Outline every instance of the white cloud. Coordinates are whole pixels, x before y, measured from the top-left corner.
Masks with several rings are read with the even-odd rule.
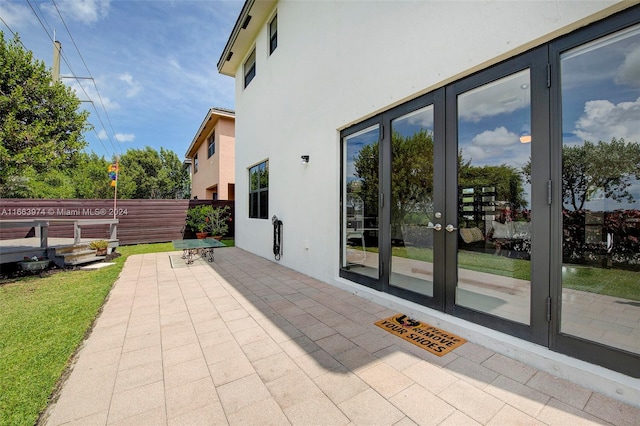
[[[173,57],[169,57],[168,59],[167,57],[167,64],[171,67],[175,69],[175,70],[182,71],[182,67],[177,59]]]
[[[126,97],[129,98],[135,97],[135,96],[142,91],[142,85],[138,82],[134,80],[132,74],[126,73],[119,76],[119,80],[123,81],[128,85],[128,89],[126,91]]]
[[[593,100],[585,103],[584,114],[577,120],[575,134],[585,140],[596,142],[600,140],[605,141],[609,141],[613,138],[623,138],[628,141],[636,142],[640,141],[640,123],[638,119],[640,116],[640,97],[632,102],[623,102],[615,104],[607,100]]]
[[[116,102],[105,96],[101,92],[99,97],[94,85],[84,80],[82,86],[78,80],[69,80],[72,82],[68,84],[75,92],[77,97],[84,103],[90,101],[94,103],[94,105],[100,112],[102,115],[103,110],[101,106],[101,100],[104,107],[104,109],[108,111],[120,109],[120,105]],[[87,106],[86,109],[93,111],[93,109]]]
[[[635,87],[640,87],[640,46],[637,46],[626,56],[623,62],[618,69],[615,81],[618,84],[629,84]]]
[[[31,19],[32,13],[26,6],[20,3],[3,1],[0,4],[0,15],[6,24],[14,31],[18,32],[17,27],[27,22]],[[7,35],[5,31],[5,41],[12,38],[11,34]]]
[[[501,126],[492,131],[488,130],[476,135],[472,140],[472,144],[476,146],[507,146],[512,145],[518,142],[518,135],[508,131],[504,126]]]
[[[59,0],[56,2],[57,8],[64,19],[68,19],[74,21],[78,21],[87,24],[95,23],[99,20],[108,16],[110,7],[110,0]],[[45,4],[42,7],[47,9],[50,14],[57,16],[58,12],[54,6]]]
[[[136,139],[134,134],[130,134],[116,133],[115,136],[116,141],[120,143],[132,142]]]
[[[117,133],[114,135],[114,139],[118,142],[121,143],[132,142],[136,139],[134,134],[129,134]],[[104,129],[97,131],[97,135],[99,139],[104,141],[109,139],[107,133]]]

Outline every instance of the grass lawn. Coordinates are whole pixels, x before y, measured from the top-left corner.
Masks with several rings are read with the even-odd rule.
[[[56,384],[67,366],[73,353],[81,342],[104,302],[112,286],[118,277],[126,259],[130,255],[174,250],[171,243],[122,246],[116,250],[123,255],[114,260],[116,264],[99,270],[87,271],[80,270],[59,272],[42,278],[38,276],[22,278],[14,282],[0,286],[0,425],[34,425],[41,411],[45,409]]]

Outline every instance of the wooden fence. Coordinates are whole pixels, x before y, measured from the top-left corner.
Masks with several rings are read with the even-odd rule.
[[[189,230],[185,230],[186,212],[189,207],[202,204],[210,204],[216,207],[229,206],[232,219],[227,237],[234,237],[234,201],[194,200],[160,200],[136,199],[134,200],[118,200],[115,209],[115,217],[120,220],[116,230],[120,245],[163,242],[179,239],[195,237]],[[0,220],[33,219],[112,219],[114,215],[114,200],[94,199],[0,199]],[[31,228],[9,228],[0,230],[0,239],[14,239],[35,236],[35,230]],[[83,227],[82,236],[88,238],[108,238],[109,226],[96,225]],[[73,237],[73,224],[52,224],[49,228],[49,237]]]

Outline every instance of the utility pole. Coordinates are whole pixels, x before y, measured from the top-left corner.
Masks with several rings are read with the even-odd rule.
[[[54,41],[53,60],[52,81],[55,83],[61,81],[60,76],[60,61],[61,43],[56,40]]]

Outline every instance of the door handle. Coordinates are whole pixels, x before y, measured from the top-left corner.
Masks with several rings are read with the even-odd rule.
[[[451,224],[448,224],[445,228],[447,231],[451,233],[452,232],[455,230],[456,230],[458,229]]]
[[[438,223],[432,226],[432,228],[436,231],[440,231],[442,229],[442,225]]]

